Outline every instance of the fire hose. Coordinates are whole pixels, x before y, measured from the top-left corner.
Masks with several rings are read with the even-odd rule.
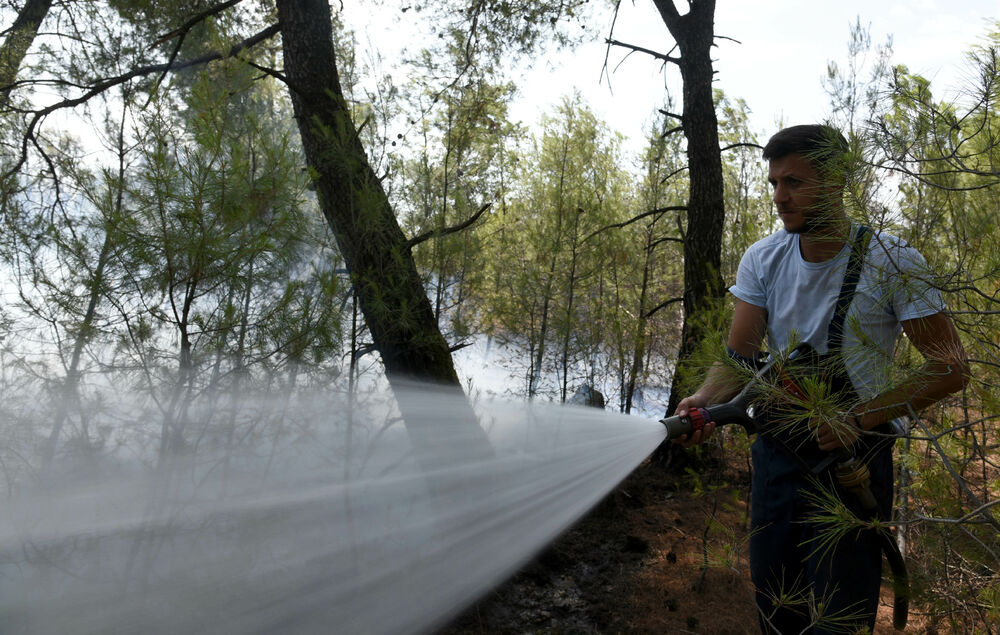
[[[727,402],[689,410],[684,416],[670,416],[659,421],[667,428],[667,439],[676,439],[701,429],[710,422],[717,426],[735,424],[742,426],[748,434],[759,434],[767,436],[769,431],[765,429],[748,412],[761,399],[765,388],[775,375],[781,372],[783,364],[791,362],[810,353],[812,349],[808,344],[801,344],[784,359],[771,356],[737,395]],[[863,510],[874,520],[878,517],[877,503],[870,487],[870,475],[867,465],[857,457],[851,448],[842,447],[830,453],[824,461],[810,471],[815,474],[830,467],[840,485],[854,496]],[[909,581],[905,561],[894,538],[887,527],[878,524],[875,529],[892,574],[894,594],[893,621],[895,629],[902,630],[907,623],[909,602]],[[784,388],[795,390],[796,386],[789,386],[786,378]]]

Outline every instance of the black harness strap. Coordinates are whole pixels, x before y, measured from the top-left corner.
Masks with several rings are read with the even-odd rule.
[[[871,230],[868,226],[860,225],[851,244],[851,251],[848,264],[832,318],[828,328],[828,354],[834,354],[839,353],[843,340],[843,331],[847,313],[854,296],[860,277],[865,256],[867,252],[871,237]]]

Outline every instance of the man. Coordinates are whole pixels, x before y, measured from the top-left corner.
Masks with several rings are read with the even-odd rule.
[[[818,500],[832,492],[849,504],[851,497],[822,466],[824,457],[841,448],[849,448],[868,465],[880,518],[890,518],[892,495],[891,421],[934,403],[965,386],[967,370],[963,348],[920,254],[894,236],[852,224],[844,208],[844,192],[849,176],[848,143],[830,126],[808,125],[787,128],[774,135],[763,150],[776,208],[784,228],[752,245],[743,256],[731,292],[737,300],[727,344],[731,359],[750,365],[766,342],[770,353],[783,356],[803,341],[817,353],[830,408],[805,406],[799,413],[772,408],[761,415],[760,426],[773,432],[758,435],[752,447],[753,466],[750,564],[762,629],[765,633],[854,632],[874,627],[881,576],[881,550],[875,530],[852,530],[839,536],[816,518]],[[680,401],[676,414],[730,399],[743,381],[732,365],[716,364],[696,392]],[[926,360],[921,368],[901,379],[892,371],[893,347],[901,329]],[[687,446],[701,443],[713,433],[712,423],[678,441]]]

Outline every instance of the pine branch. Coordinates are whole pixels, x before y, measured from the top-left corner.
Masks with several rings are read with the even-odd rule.
[[[185,23],[173,31],[163,36],[149,47],[154,48],[167,41],[176,37],[177,41],[166,64],[170,65],[174,63],[187,36],[191,29],[206,19],[242,2],[244,0],[228,0],[193,16]],[[154,84],[147,101],[147,106],[152,98],[168,71],[164,70]]]

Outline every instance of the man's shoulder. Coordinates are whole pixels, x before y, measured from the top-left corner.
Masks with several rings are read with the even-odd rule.
[[[890,232],[883,229],[874,228],[870,228],[873,236],[871,243],[873,245],[881,245],[885,248],[891,247],[894,248],[904,248],[909,246],[906,240]]]
[[[796,252],[796,236],[782,229],[753,243],[746,251],[741,261],[740,268],[761,279],[771,279],[778,274],[777,272],[786,267],[790,262],[794,262],[791,258]]]
[[[874,230],[865,259],[866,275],[885,282],[897,279],[900,275],[907,276],[917,276],[923,278],[934,275],[924,256],[903,238],[886,231]]]
[[[779,230],[755,242],[748,248],[747,252],[766,253],[771,253],[788,249],[794,244],[795,236],[784,229]]]
[[[903,238],[884,230],[877,230],[872,230],[873,235],[869,245],[868,253],[870,258],[877,260],[883,260],[885,259],[894,260],[901,257],[907,260],[911,260],[915,258],[923,259],[918,251],[914,248]]]

